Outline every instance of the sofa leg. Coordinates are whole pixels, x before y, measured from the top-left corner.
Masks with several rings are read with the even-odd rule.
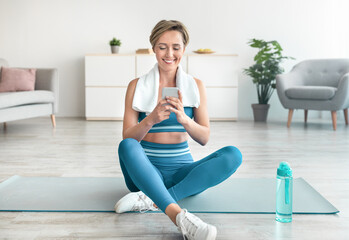
[[[294,109],[289,109],[288,119],[287,126],[289,129],[291,122],[292,118]]]
[[[52,114],[51,117],[52,124],[54,128],[56,127],[55,116],[56,115]]]
[[[348,125],[348,109],[344,109],[343,112],[344,112],[345,124]]]
[[[337,112],[335,111],[331,111],[332,121],[333,126],[333,130],[336,130],[337,116]]]
[[[304,122],[307,123],[308,114],[308,110],[304,110]]]

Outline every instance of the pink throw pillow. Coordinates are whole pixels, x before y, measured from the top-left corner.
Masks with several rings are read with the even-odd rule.
[[[0,88],[0,92],[4,92],[25,91],[33,91],[35,86],[36,73],[36,69],[26,69],[12,68],[2,67],[1,69]]]

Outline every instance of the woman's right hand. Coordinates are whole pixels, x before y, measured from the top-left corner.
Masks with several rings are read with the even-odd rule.
[[[148,118],[151,120],[153,126],[154,125],[161,122],[162,121],[168,119],[171,113],[170,109],[174,106],[170,105],[166,100],[167,99],[162,99],[164,100],[160,100],[154,110],[149,114],[147,118]]]

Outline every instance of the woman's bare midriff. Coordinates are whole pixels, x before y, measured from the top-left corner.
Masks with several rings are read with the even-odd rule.
[[[144,141],[156,143],[167,144],[175,144],[187,141],[188,139],[188,134],[185,132],[160,132],[158,133],[148,133],[143,139]]]

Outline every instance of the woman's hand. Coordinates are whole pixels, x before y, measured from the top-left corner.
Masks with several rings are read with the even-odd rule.
[[[180,91],[178,89],[178,94],[179,98],[171,97],[166,97],[166,101],[171,105],[170,111],[175,113],[177,118],[177,121],[181,124],[183,125],[187,123],[189,119],[189,118],[185,113],[182,101],[182,95]]]
[[[160,100],[154,110],[149,114],[148,118],[151,120],[152,124],[153,125],[154,125],[161,122],[162,121],[168,119],[170,115],[170,110],[172,106],[165,103],[169,103],[164,99],[162,100]]]

